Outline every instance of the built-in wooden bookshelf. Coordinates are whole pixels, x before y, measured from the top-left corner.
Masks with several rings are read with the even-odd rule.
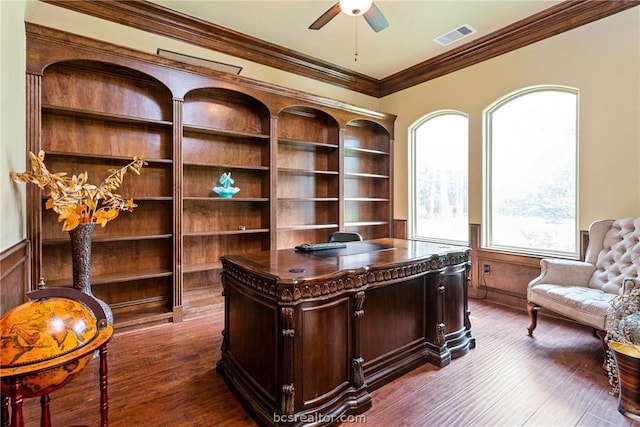
[[[221,269],[220,258],[223,254],[270,250],[270,114],[266,107],[251,97],[226,89],[203,88],[191,91],[185,96],[183,107],[182,167],[183,171],[182,187],[183,191],[183,302],[186,315],[206,309],[213,303],[221,302],[219,273]],[[232,198],[220,198],[212,191],[222,173],[229,173],[241,190]]]
[[[108,169],[116,169],[128,163],[133,156],[144,157],[148,163],[141,176],[127,175],[118,194],[135,195],[136,214],[123,213],[106,228],[95,228],[92,246],[91,290],[97,297],[108,302],[119,322],[125,324],[141,315],[164,319],[172,318],[172,283],[173,279],[172,182],[173,157],[172,152],[172,103],[170,91],[156,80],[138,71],[112,64],[107,65],[93,61],[65,61],[48,66],[42,74],[41,147],[47,154],[45,160],[50,171],[74,174],[88,172],[89,183],[98,184],[109,175]],[[49,286],[72,286],[71,256],[69,238],[51,212],[42,215],[41,239],[38,243],[42,249],[41,268],[36,277],[45,277]]]
[[[344,185],[345,215],[344,226],[347,231],[355,231],[368,238],[386,237],[392,234],[392,229],[388,219],[392,217],[392,187],[391,183],[392,173],[392,142],[386,129],[379,124],[365,120],[357,119],[352,121],[347,125],[344,140]]]
[[[339,229],[339,129],[337,121],[324,112],[309,108],[290,107],[284,110],[278,117],[277,180],[277,248],[289,248],[305,242],[325,241],[330,233]]]
[[[139,205],[132,213],[123,213],[105,227],[95,229],[92,250],[92,291],[111,306],[117,329],[152,323],[178,321],[221,306],[220,256],[227,254],[289,248],[302,243],[326,242],[333,231],[344,230],[358,231],[366,238],[392,236],[392,190],[393,116],[287,89],[182,63],[27,23],[27,77],[28,151],[46,150],[46,163],[51,171],[73,173],[88,171],[91,182],[100,182],[110,168],[120,168],[137,155],[148,161],[140,176],[127,175],[119,192]],[[54,214],[45,211],[43,193],[29,185],[27,229],[32,246],[33,289],[42,276],[50,286],[73,286],[69,237],[61,228]],[[219,198],[213,191],[222,173],[230,173],[240,191],[232,198]]]

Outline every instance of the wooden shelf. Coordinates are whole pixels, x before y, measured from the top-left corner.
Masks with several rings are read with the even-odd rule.
[[[124,242],[128,241],[151,240],[170,239],[174,236],[171,234],[162,234],[158,235],[137,235],[119,236],[97,237],[92,237],[92,244],[96,244],[110,242]],[[55,239],[42,239],[42,245],[44,246],[66,244],[70,244],[70,238],[57,238]]]
[[[138,196],[134,198],[134,203],[143,202],[170,202],[174,199],[170,196]],[[44,202],[49,199],[48,195],[42,193],[41,200]]]
[[[345,177],[359,177],[366,178],[385,179],[389,179],[389,175],[384,175],[368,173],[361,173],[345,172]]]
[[[116,330],[120,330],[133,329],[138,327],[171,322],[173,319],[173,311],[169,307],[170,301],[166,298],[153,301],[135,301],[135,306],[131,304],[121,305],[113,304],[112,308],[113,310]]]
[[[103,163],[107,160],[115,160],[123,163],[123,166],[132,160],[132,157],[112,155],[103,155],[100,157],[96,157],[95,154],[72,152],[64,152],[47,150],[46,154],[46,158],[54,157],[64,157],[82,159],[86,159],[98,163]],[[164,159],[158,158],[154,159],[144,158],[144,161],[150,164],[156,163],[170,165],[173,163],[173,159]]]
[[[356,222],[345,222],[345,226],[349,227],[366,226],[368,226],[389,225],[389,222],[383,221],[360,221]]]
[[[115,123],[146,125],[151,125],[169,128],[173,126],[173,122],[169,121],[152,119],[140,117],[136,117],[104,112],[92,111],[74,108],[50,105],[43,105],[42,110],[43,114],[56,115],[77,118],[91,120],[97,120]]]
[[[289,202],[335,202],[339,201],[339,198],[316,198],[310,197],[312,198],[278,198],[278,201]]]
[[[306,230],[311,230],[324,229],[335,228],[339,227],[339,224],[304,224],[302,225],[295,225],[283,226],[278,228],[279,231]]]
[[[195,201],[218,202],[225,203],[256,202],[269,202],[269,198],[244,198],[240,197],[226,198],[218,197],[214,195],[209,197],[197,197],[191,196],[187,197],[183,197],[183,200],[188,201]]]
[[[98,275],[92,275],[90,280],[92,285],[110,284],[112,283],[127,282],[135,280],[145,280],[170,276],[173,274],[170,270],[157,269],[155,270],[141,270],[133,272]],[[68,279],[51,280],[47,282],[47,286],[54,287],[67,287],[72,286],[72,278],[66,278]]]
[[[288,138],[284,138],[280,137],[277,142],[281,143],[297,145],[317,148],[336,149],[340,146],[338,144],[319,142],[314,141],[300,140]]]
[[[352,147],[345,147],[345,151],[348,152],[352,152],[366,154],[387,156],[391,154],[390,153],[386,151],[362,148]]]
[[[214,169],[212,168],[223,169],[251,170],[264,171],[269,171],[270,167],[266,166],[238,165],[209,163],[201,162],[185,161],[182,166],[191,167],[196,167]]]
[[[192,273],[205,271],[216,270],[223,268],[221,262],[214,262],[216,263],[211,263],[191,265],[186,265],[182,268],[184,273]]]
[[[220,288],[209,288],[205,289],[198,289],[185,291],[183,297],[183,306],[184,310],[187,314],[186,318],[190,318],[214,312],[220,312],[224,311],[224,297]]]
[[[112,303],[112,308],[122,313],[127,312],[135,313],[139,313],[144,311],[149,312],[154,312],[158,314],[163,313],[167,313],[167,308],[166,304],[167,300],[165,297],[155,297],[153,298],[146,298],[138,300],[134,300],[117,303]],[[144,304],[146,308],[142,309],[137,308],[140,304]]]
[[[278,168],[278,172],[294,174],[307,175],[339,175],[339,171],[321,170],[308,170],[288,168]]]
[[[170,196],[139,196],[134,198],[134,202],[138,201],[142,202],[147,201],[157,201],[162,202],[173,201],[173,198]]]
[[[256,229],[234,230],[213,230],[205,232],[187,232],[183,233],[183,237],[192,237],[215,236],[226,236],[233,235],[254,234],[258,234],[267,233],[271,230],[264,228],[262,229]]]
[[[200,133],[200,134],[224,136],[233,138],[254,139],[264,141],[269,141],[270,135],[248,133],[222,129],[213,128],[209,128],[204,126],[192,125],[185,124],[183,127],[184,132]]]
[[[350,197],[346,197],[343,199],[347,202],[388,202],[391,200],[387,198],[364,197],[356,197],[348,198]]]

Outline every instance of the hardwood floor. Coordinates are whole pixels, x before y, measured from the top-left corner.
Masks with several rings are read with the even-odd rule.
[[[525,312],[479,300],[470,300],[472,330],[477,342],[477,347],[441,370],[427,364],[372,392],[373,406],[358,422],[348,422],[343,425],[369,426],[637,426],[617,411],[617,398],[610,395],[608,381],[602,369],[602,353],[599,340],[592,336],[588,328],[541,316],[534,338],[527,337],[528,318]],[[177,427],[250,426],[256,425],[237,402],[215,370],[215,365],[220,356],[221,332],[223,325],[222,312],[174,324],[159,326],[140,331],[116,333],[109,346],[109,426]],[[98,366],[95,359],[76,380],[51,395],[52,424],[56,427],[78,425],[99,426]],[[39,426],[39,400],[25,400],[25,426]]]

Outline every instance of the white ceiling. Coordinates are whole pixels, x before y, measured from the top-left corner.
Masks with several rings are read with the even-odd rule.
[[[341,13],[319,30],[308,30],[309,25],[338,1],[330,0],[152,0],[155,3],[197,18],[216,24],[377,79],[382,79],[477,38],[485,35],[561,2],[560,0],[497,0],[493,1],[475,0],[380,0],[374,1],[389,23],[387,28],[376,34],[362,17],[352,17]],[[445,47],[440,46],[433,39],[464,24],[474,27],[478,32]],[[355,62],[356,40],[356,30],[358,56]]]

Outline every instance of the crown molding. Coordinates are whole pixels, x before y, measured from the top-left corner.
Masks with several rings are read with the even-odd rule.
[[[164,7],[144,0],[40,0],[40,1],[163,36],[171,38],[306,77],[375,97],[382,97],[512,51],[561,33],[640,5],[640,0],[567,0],[496,31],[380,80],[349,70],[296,51],[288,49]]]
[[[379,96],[382,97],[487,60],[526,46],[631,8],[640,5],[640,1],[634,0],[611,0],[607,1],[595,0],[567,0],[531,16],[516,22],[435,57],[380,80]]]
[[[171,38],[271,67],[335,85],[376,97],[378,96],[378,80],[312,57],[206,21],[184,14],[145,0],[40,0],[40,1],[152,33]]]

